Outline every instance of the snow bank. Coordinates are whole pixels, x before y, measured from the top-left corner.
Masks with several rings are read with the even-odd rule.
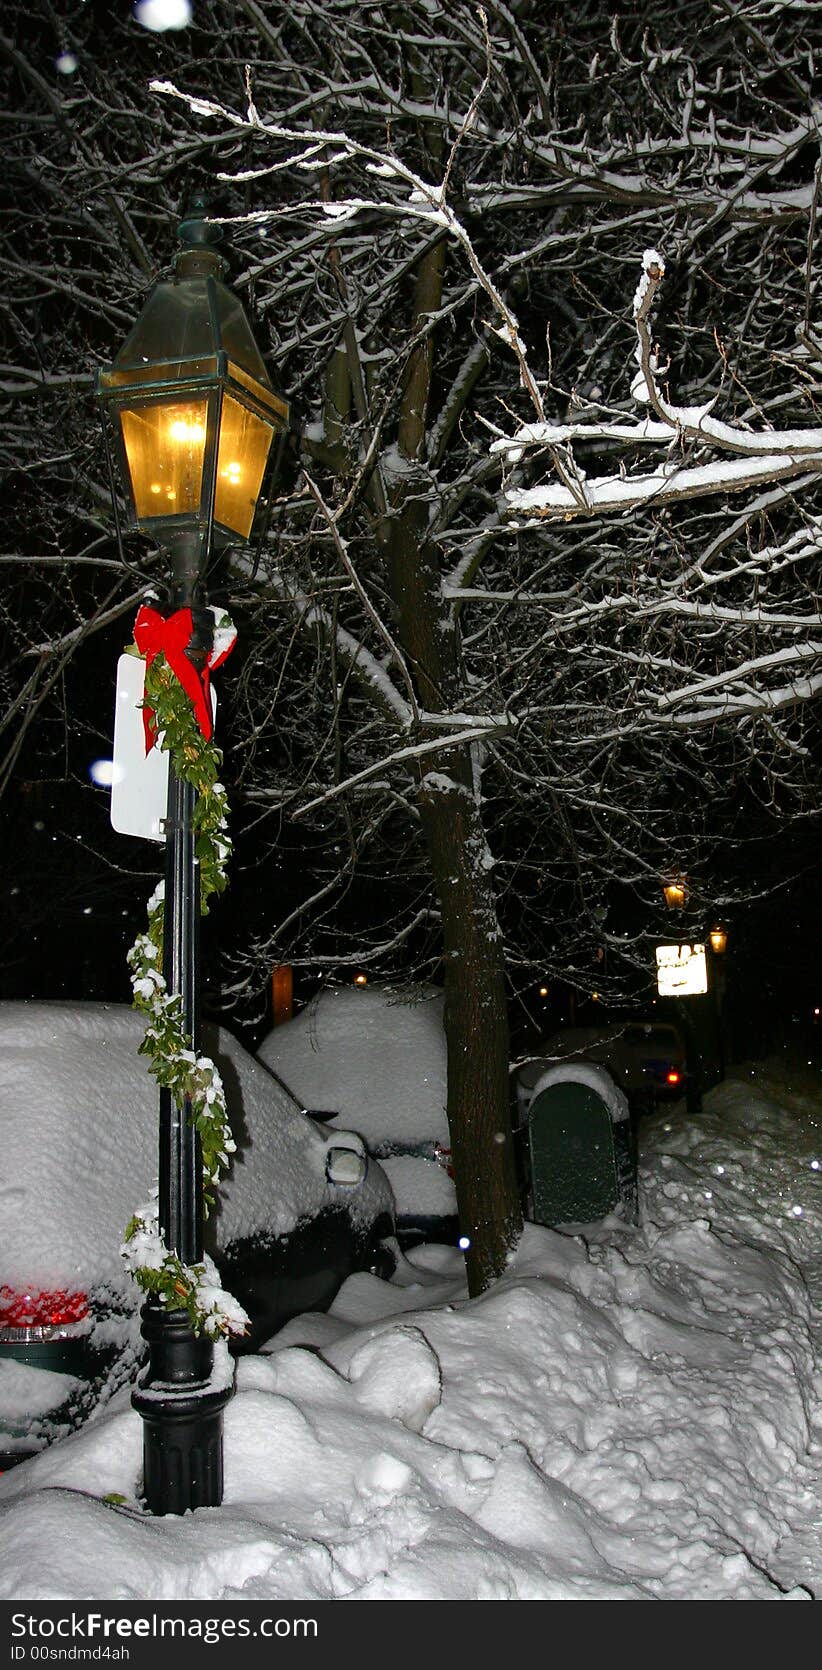
[[[329,1315],[294,1319],[261,1354],[238,1362],[236,1395],[227,1408],[224,1507],[162,1522],[144,1516],[136,1499],[141,1437],[125,1392],[94,1424],[0,1479],[0,1595],[17,1599],[689,1598],[804,1599],[819,1584],[819,1497],[812,1427],[820,1406],[811,1287],[819,1275],[819,1099],[779,1096],[749,1080],[718,1087],[701,1116],[664,1115],[642,1127],[640,1228],[609,1219],[583,1239],[530,1225],[506,1276],[481,1299],[466,1299],[458,1253],[444,1246],[418,1249],[391,1287],[361,1273],[344,1286]],[[100,1498],[115,1490],[127,1505],[107,1507]]]

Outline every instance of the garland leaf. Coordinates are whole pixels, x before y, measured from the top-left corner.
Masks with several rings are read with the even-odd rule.
[[[164,883],[159,883],[148,903],[148,923],[128,954],[134,1005],[148,1018],[141,1050],[157,1083],[170,1091],[177,1106],[189,1104],[191,1119],[200,1136],[203,1168],[203,1196],[206,1215],[214,1204],[216,1187],[236,1148],[228,1122],[223,1082],[212,1059],[196,1052],[184,1025],[181,996],[169,994],[163,972]],[[227,827],[227,795],[220,778],[222,752],[200,732],[189,698],[160,652],[146,669],[145,701],[153,710],[159,734],[157,745],[170,754],[176,775],[193,786],[196,796],[194,818],[195,852],[200,868],[200,914],[207,914],[211,896],[226,889],[231,843]],[[126,1229],[121,1254],[138,1285],[169,1308],[187,1310],[193,1329],[214,1338],[245,1331],[249,1321],[241,1306],[220,1286],[218,1272],[207,1254],[201,1264],[185,1266],[160,1237],[156,1190],[151,1203],[138,1209]]]

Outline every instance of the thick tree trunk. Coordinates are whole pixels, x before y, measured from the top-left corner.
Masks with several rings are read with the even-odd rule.
[[[446,1000],[445,1025],[448,1053],[447,1108],[461,1231],[469,1242],[465,1255],[470,1293],[479,1294],[502,1272],[523,1228],[512,1147],[509,1095],[509,1040],[503,942],[497,919],[490,857],[475,790],[470,751],[463,747],[430,755],[419,774],[419,807],[442,917]],[[457,665],[454,623],[441,595],[438,553],[425,539],[427,497],[409,471],[394,497],[394,511],[383,530],[400,643],[412,670],[421,707],[432,714],[447,711],[456,694]]]
[[[471,752],[466,748],[437,751],[418,775],[419,808],[443,925],[448,1061],[447,1107],[461,1232],[465,1237],[469,1292],[479,1294],[502,1272],[523,1228],[512,1146],[509,1094],[509,1039],[503,946],[497,918],[490,859],[474,787]],[[397,622],[399,643],[408,662],[421,710],[442,714],[459,705],[456,636],[452,610],[442,597],[439,553],[426,536],[432,484],[421,460],[424,448],[434,346],[425,325],[441,304],[446,246],[445,238],[425,255],[417,271],[411,326],[417,344],[409,356],[402,388],[396,445],[404,467],[393,475],[384,457],[368,489]],[[365,414],[364,394],[344,385],[345,369],[353,378],[357,344],[347,343],[345,356],[336,355],[329,372],[326,434],[336,441],[350,396],[362,418]]]
[[[487,846],[478,808],[471,789],[453,780],[453,774],[427,774],[421,783],[420,806],[442,915],[445,974],[445,1025],[448,1055],[447,1105],[461,1233],[470,1241],[466,1253],[469,1293],[481,1293],[503,1270],[523,1228],[516,1183],[509,1106],[509,1040],[502,946],[490,877]]]

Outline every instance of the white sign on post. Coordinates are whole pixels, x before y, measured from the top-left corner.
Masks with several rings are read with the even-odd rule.
[[[145,663],[142,658],[123,653],[118,661],[114,729],[113,763],[111,797],[111,824],[117,832],[163,843],[165,838],[162,822],[166,818],[169,756],[156,746],[146,754],[142,707],[145,679]]]
[[[110,815],[112,826],[117,832],[162,843],[166,840],[163,824],[167,814],[169,756],[156,745],[146,754],[142,704],[144,699],[145,663],[142,658],[125,653],[118,659],[115,710]],[[216,719],[217,697],[212,684],[210,690],[212,719]]]
[[[657,974],[657,987],[660,996],[679,996],[705,994],[708,989],[705,944],[684,944],[680,945],[661,945],[656,948]]]

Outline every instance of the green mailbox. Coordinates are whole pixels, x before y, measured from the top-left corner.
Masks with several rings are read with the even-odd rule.
[[[605,1069],[591,1063],[583,1062],[549,1068],[537,1081],[527,1108],[527,1125],[532,1221],[548,1226],[570,1223],[587,1223],[600,1219],[619,1208],[633,1222],[636,1218],[636,1157],[627,1100]]]

